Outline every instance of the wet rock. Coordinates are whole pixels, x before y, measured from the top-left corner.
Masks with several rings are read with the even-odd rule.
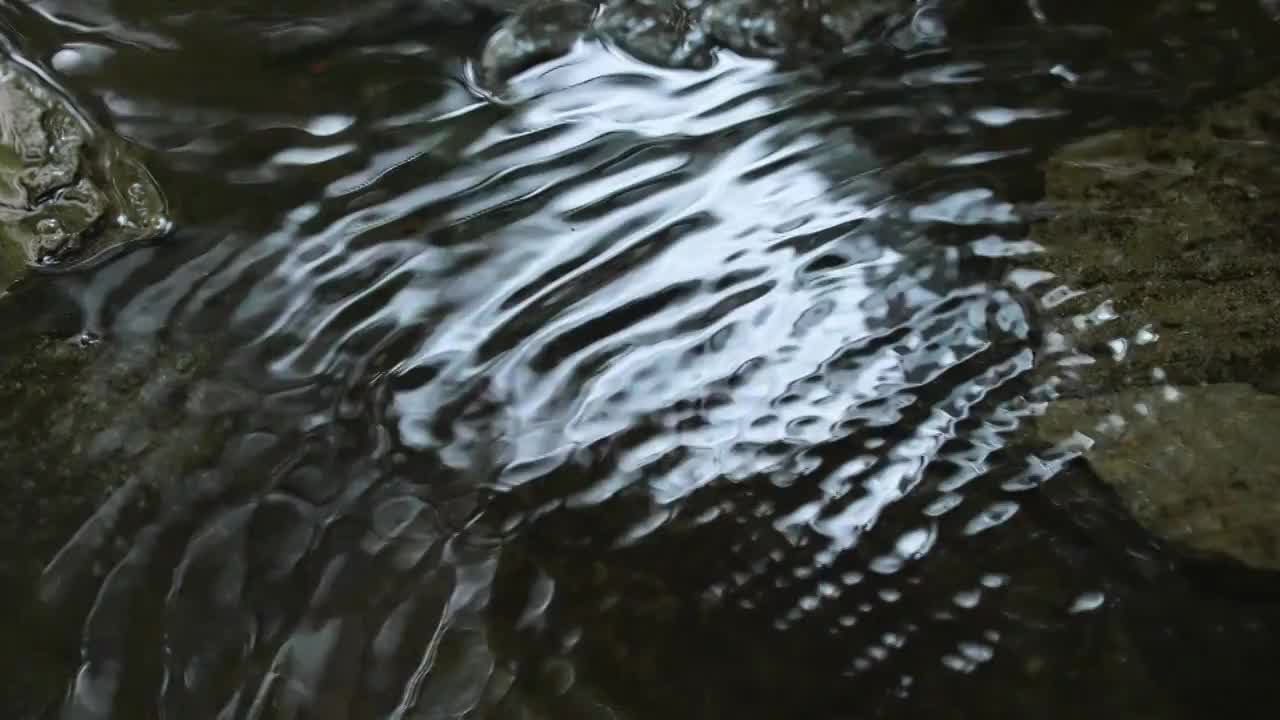
[[[1056,442],[1077,431],[1097,444],[1085,455],[1101,479],[1112,485],[1135,516],[1155,534],[1196,553],[1228,557],[1255,567],[1280,568],[1280,456],[1275,450],[1273,429],[1280,420],[1280,398],[1268,393],[1280,388],[1280,151],[1280,81],[1274,81],[1194,114],[1152,126],[1110,132],[1066,147],[1045,164],[1045,189],[1052,216],[1034,229],[1036,240],[1047,249],[1041,266],[1056,273],[1061,284],[1047,296],[1059,333],[1079,345],[1081,363],[1051,369],[1065,398],[1052,402],[1036,426],[1042,438]]]
[[[90,125],[62,94],[14,57],[0,57],[0,290],[10,285],[29,264],[61,264],[87,259],[126,244],[156,237],[169,230],[165,199],[155,181],[121,141]]]
[[[1046,438],[1066,438],[1075,434],[1090,449],[1085,453],[1098,476],[1114,488],[1139,521],[1158,535],[1197,552],[1228,556],[1257,567],[1280,569],[1280,444],[1275,443],[1275,428],[1280,427],[1280,397],[1262,393],[1245,384],[1220,384],[1176,390],[1170,388],[1136,389],[1085,399],[1069,399],[1051,403],[1045,416],[1037,420],[1039,432]]]
[[[565,54],[579,38],[592,37],[613,43],[644,62],[662,66],[695,69],[709,66],[717,47],[750,57],[765,57],[787,62],[811,62],[829,59],[862,43],[888,42],[904,48],[940,39],[953,25],[966,35],[980,35],[992,26],[1026,23],[1105,23],[1112,27],[1149,18],[1151,11],[1138,13],[1113,3],[1029,3],[1025,0],[1003,0],[995,3],[964,0],[799,0],[790,3],[767,0],[610,0],[599,4],[589,0],[534,0],[522,6],[493,33],[480,61],[484,80],[495,85],[536,64]],[[1207,12],[1184,2],[1161,3],[1153,15],[1163,18]]]
[[[1276,81],[1190,116],[1151,127],[1115,131],[1065,147],[1045,165],[1045,190],[1052,217],[1035,228],[1035,237],[1048,251],[1041,266],[1060,275],[1064,333],[1076,338],[1085,352],[1105,361],[1075,372],[1073,394],[1167,379],[1176,384],[1244,382],[1272,390],[1280,385],[1280,161],[1280,81]]]
[[[824,11],[811,2],[775,3],[759,0],[723,0],[707,3],[701,14],[701,21],[707,32],[721,45],[747,55],[771,57],[778,57],[815,48],[834,48],[839,40],[823,25]]]
[[[483,76],[488,83],[500,82],[534,65],[564,55],[578,41],[591,25],[595,9],[593,4],[576,0],[542,0],[529,4],[501,24],[488,39],[480,60]]]
[[[713,48],[727,49],[748,56],[807,61],[834,52],[856,41],[878,37],[877,31],[897,27],[911,18],[916,4],[913,0],[803,0],[789,4],[757,0],[611,0],[601,5],[581,0],[540,0],[528,4],[501,24],[487,43],[480,62],[485,81],[497,84],[534,65],[565,54],[580,38],[594,36],[614,44],[642,61],[661,66],[697,69],[711,65]]]
[[[474,53],[472,33],[491,31],[488,45],[479,53],[480,79],[493,89],[525,69],[565,54],[579,39],[592,38],[611,43],[644,62],[666,67],[698,69],[708,67],[717,48],[755,57],[767,57],[786,62],[823,62],[860,45],[884,42],[905,49],[931,43],[951,34],[979,38],[993,29],[1033,23],[1044,25],[1104,25],[1120,32],[1148,26],[1154,21],[1200,19],[1219,12],[1248,12],[1266,21],[1258,0],[1238,0],[1218,5],[1172,0],[1148,8],[1098,0],[986,0],[795,0],[789,3],[766,0],[379,0],[356,8],[346,5],[317,14],[310,3],[303,22],[287,7],[249,13],[265,37],[270,56],[299,58],[332,52],[341,47],[431,35],[432,44],[454,47],[454,40],[462,54]]]
[[[711,40],[686,6],[674,0],[612,0],[603,6],[595,26],[601,35],[637,59],[654,65],[701,69],[709,67],[713,61]]]

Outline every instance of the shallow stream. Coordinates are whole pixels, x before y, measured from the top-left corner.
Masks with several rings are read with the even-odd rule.
[[[64,88],[86,115],[131,143],[168,197],[172,233],[74,270],[36,272],[1,302],[0,347],[27,383],[1,446],[11,470],[9,547],[19,588],[5,602],[7,717],[196,720],[200,718],[1201,718],[1273,699],[1280,642],[1276,581],[1244,568],[1195,565],[1140,527],[1081,460],[1024,430],[1074,375],[1116,360],[1075,344],[1070,329],[1110,320],[1105,302],[1071,318],[1056,310],[1077,280],[1043,260],[1058,251],[1030,237],[1046,214],[1040,163],[1072,139],[1185,112],[1280,72],[1280,44],[1254,3],[1163,3],[1169,13],[1085,3],[1066,21],[1040,22],[1018,2],[943,29],[925,17],[895,41],[763,58],[712,47],[704,67],[659,66],[592,38],[506,79],[478,68],[491,21],[338,33],[353,4],[46,0],[0,6],[0,24],[16,50]]]

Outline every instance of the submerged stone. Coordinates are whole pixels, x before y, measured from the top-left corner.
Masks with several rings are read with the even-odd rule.
[[[1063,439],[1077,432],[1088,438],[1086,455],[1097,475],[1116,490],[1138,520],[1156,534],[1193,551],[1231,557],[1255,567],[1280,569],[1280,444],[1275,443],[1275,428],[1280,427],[1280,398],[1241,384],[1221,384],[1175,390],[1171,388],[1134,389],[1086,399],[1069,399],[1051,403],[1045,416],[1038,420],[1039,432],[1047,438]]]
[[[1051,402],[1038,427],[1044,439],[1061,440],[1076,430],[1097,443],[1086,456],[1101,479],[1114,486],[1133,514],[1155,534],[1197,552],[1224,555],[1255,567],[1280,568],[1280,463],[1273,432],[1280,421],[1280,398],[1266,393],[1280,388],[1280,190],[1280,80],[1194,113],[1149,127],[1113,131],[1066,147],[1046,163],[1045,184],[1052,217],[1035,228],[1036,240],[1048,250],[1041,263],[1061,279],[1056,310],[1061,336],[1077,344],[1091,362],[1053,369],[1067,398]]]
[[[78,630],[66,625],[65,617],[83,613],[93,601],[95,587],[118,558],[130,550],[128,542],[157,510],[157,498],[200,483],[199,470],[215,463],[231,435],[226,418],[202,416],[188,409],[198,399],[190,389],[208,359],[208,353],[168,347],[153,348],[127,341],[117,345],[10,333],[5,336],[7,352],[0,354],[0,458],[0,545],[10,550],[0,558],[0,632],[25,651],[0,655],[0,707],[7,717],[37,717],[36,708],[61,695],[66,672],[77,656]]]
[[[1192,115],[1149,127],[1114,131],[1067,146],[1045,164],[1045,186],[1052,217],[1035,228],[1036,240],[1048,249],[1042,267],[1058,274],[1078,295],[1060,307],[1071,333],[1089,354],[1113,360],[1090,367],[1076,378],[1085,386],[1104,389],[1166,378],[1176,384],[1243,382],[1270,389],[1280,386],[1280,247],[1277,222],[1280,213],[1280,81],[1276,81]]]
[[[135,159],[122,141],[91,125],[67,98],[14,57],[0,57],[0,293],[31,265],[66,264],[84,260],[129,243],[158,237],[170,227],[163,194],[145,167]]]

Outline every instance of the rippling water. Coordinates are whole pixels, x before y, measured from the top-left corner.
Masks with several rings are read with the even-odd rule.
[[[1035,163],[1067,139],[1164,110],[1275,64],[1225,16],[1186,28],[1181,43],[1082,26],[1019,26],[976,33],[973,42],[883,49],[797,66],[722,52],[706,70],[660,69],[591,42],[481,94],[467,65],[485,38],[480,29],[359,45],[300,60],[261,53],[263,25],[241,22],[239,4],[47,3],[5,12],[35,60],[55,69],[91,113],[140,146],[170,196],[178,233],[39,290],[75,306],[75,330],[113,361],[161,367],[176,348],[197,358],[182,379],[144,370],[140,399],[163,394],[167,428],[134,419],[99,432],[98,446],[210,442],[209,460],[190,472],[152,465],[128,480],[47,567],[41,597],[79,649],[49,718],[836,717],[1173,717],[1182,707],[1166,630],[1212,610],[1168,570],[1168,562],[1064,456],[1029,445],[1018,429],[1053,394],[1047,382],[1079,356],[1051,320],[1064,280],[1037,269]],[[1238,679],[1209,652],[1177,657],[1196,666],[1211,695]]]

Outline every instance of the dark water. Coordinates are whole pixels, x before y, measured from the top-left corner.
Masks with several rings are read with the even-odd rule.
[[[1159,26],[1118,8],[1050,27],[996,13],[937,42],[780,63],[720,52],[707,70],[660,69],[588,42],[491,93],[478,92],[468,64],[485,41],[482,25],[429,29],[277,55],[263,38],[305,21],[324,26],[353,6],[53,1],[4,8],[22,51],[52,71],[90,114],[137,145],[169,196],[177,232],[83,272],[47,277],[20,297],[26,323],[99,352],[89,376],[132,368],[139,391],[108,396],[120,418],[84,441],[144,459],[79,535],[71,528],[38,584],[41,623],[20,641],[60,647],[49,667],[13,662],[11,673],[44,673],[18,712],[53,718],[823,718],[1206,717],[1271,696],[1277,628],[1268,605],[1197,583],[1165,548],[1137,528],[1084,468],[1031,443],[1018,430],[1050,394],[1043,382],[1076,352],[1045,329],[1056,287],[1027,236],[1040,199],[1036,163],[1070,138],[1173,111],[1275,73],[1274,36],[1237,5]],[[199,444],[199,463],[156,464],[138,446],[173,455]]]

